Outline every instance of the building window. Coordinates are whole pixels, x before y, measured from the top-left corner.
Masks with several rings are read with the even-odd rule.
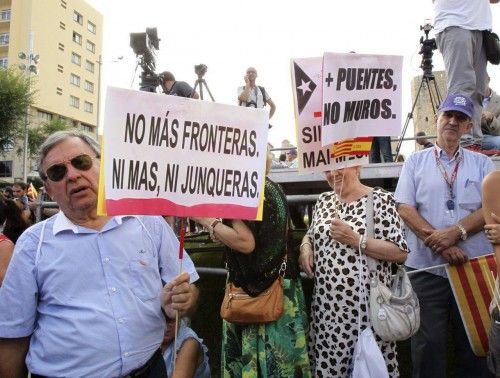
[[[93,53],[95,53],[95,44],[88,40],[86,42],[86,46],[87,50]]]
[[[56,92],[58,95],[62,95],[63,91],[62,88],[58,87],[56,88]]]
[[[61,0],[61,4],[60,4],[62,8],[66,9],[67,5],[67,2],[65,0]]]
[[[85,132],[92,133],[94,132],[94,127],[90,125],[82,123],[80,125],[80,129]]]
[[[9,33],[1,33],[0,36],[0,45],[8,45],[9,43]]]
[[[94,63],[93,63],[88,60],[86,60],[85,66],[86,70],[92,73],[94,73],[94,69],[95,67]]]
[[[84,89],[89,92],[92,93],[94,92],[94,84],[91,82],[86,80],[85,83]]]
[[[93,113],[93,104],[87,101],[85,101],[84,104],[84,111],[89,113]]]
[[[89,31],[94,34],[96,34],[96,25],[89,21],[88,20],[87,27],[88,31]]]
[[[0,58],[0,68],[7,68],[8,64],[8,58],[6,57],[2,58]]]
[[[60,73],[64,73],[63,72],[64,67],[62,65],[58,65],[57,68],[57,69]]]
[[[77,108],[79,108],[79,98],[74,96],[70,95],[70,106]]]
[[[65,30],[66,28],[66,27],[65,23],[61,22],[60,23],[60,29]]]
[[[46,121],[51,121],[53,118],[53,114],[39,110],[37,112],[38,119]]]
[[[81,65],[81,56],[73,52],[72,55],[71,61],[75,64],[79,66]]]
[[[81,25],[83,24],[83,16],[79,13],[76,11],[74,11],[73,16],[73,20]]]
[[[74,42],[80,45],[82,44],[82,36],[78,33],[74,31],[73,32],[73,36],[72,38]]]
[[[12,161],[0,161],[0,177],[12,177]]]
[[[71,72],[70,79],[70,83],[74,85],[79,87],[80,85],[80,78],[79,76],[72,73]]]
[[[0,12],[0,21],[9,21],[11,18],[11,10],[9,9],[5,9]]]
[[[64,51],[65,46],[63,45],[65,44],[59,43],[58,46],[59,50]]]

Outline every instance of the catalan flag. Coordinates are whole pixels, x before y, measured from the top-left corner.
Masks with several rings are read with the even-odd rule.
[[[340,156],[353,155],[368,155],[370,151],[372,142],[372,137],[359,137],[352,139],[347,139],[333,144],[331,151],[331,157],[335,158]]]
[[[33,199],[33,200],[37,198],[38,197],[38,193],[36,189],[31,182],[30,184],[27,191],[27,196]]]
[[[493,295],[494,281],[492,274],[496,277],[496,267],[494,255],[492,254],[472,259],[460,266],[447,266],[447,272],[450,282],[472,350],[478,357],[484,357],[488,350],[488,334],[491,320],[489,310],[489,306]]]

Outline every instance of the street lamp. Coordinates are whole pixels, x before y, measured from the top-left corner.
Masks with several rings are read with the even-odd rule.
[[[23,71],[28,81],[28,93],[31,88],[31,81],[30,83],[31,74],[38,74],[38,69],[37,65],[40,59],[39,55],[33,53],[33,32],[30,32],[29,39],[29,53],[27,54],[24,52],[19,52],[18,56],[22,62],[18,65],[19,69]],[[23,181],[27,183],[27,177],[28,141],[28,135],[29,117],[30,105],[28,105],[25,113],[24,134],[23,157]]]
[[[98,82],[97,103],[97,108],[96,131],[96,138],[100,137],[99,136],[100,113],[100,107],[101,85],[101,66],[104,62],[102,60],[102,55],[99,55],[99,59],[95,62],[98,63]],[[123,59],[123,56],[118,56],[117,58],[110,61],[111,63],[115,63]]]

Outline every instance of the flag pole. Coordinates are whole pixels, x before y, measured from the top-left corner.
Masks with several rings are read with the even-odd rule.
[[[179,275],[182,274],[183,268],[183,256],[184,250],[185,228],[185,219],[186,218],[182,217],[180,223],[180,227],[179,250]],[[175,373],[175,368],[177,353],[177,338],[178,334],[179,316],[179,312],[180,311],[176,310],[175,324],[174,341],[173,365],[172,375]]]

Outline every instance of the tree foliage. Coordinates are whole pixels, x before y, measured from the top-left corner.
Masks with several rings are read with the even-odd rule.
[[[0,69],[0,153],[3,153],[9,144],[13,143],[16,138],[22,137],[24,128],[24,122],[28,106],[32,105],[34,98],[34,93],[31,89],[28,80],[21,71],[18,72],[14,67],[9,69]]]
[[[39,148],[48,136],[57,131],[67,130],[69,127],[68,123],[58,118],[56,118],[51,120],[36,127],[30,128],[28,132],[28,155],[32,158],[38,154]]]

